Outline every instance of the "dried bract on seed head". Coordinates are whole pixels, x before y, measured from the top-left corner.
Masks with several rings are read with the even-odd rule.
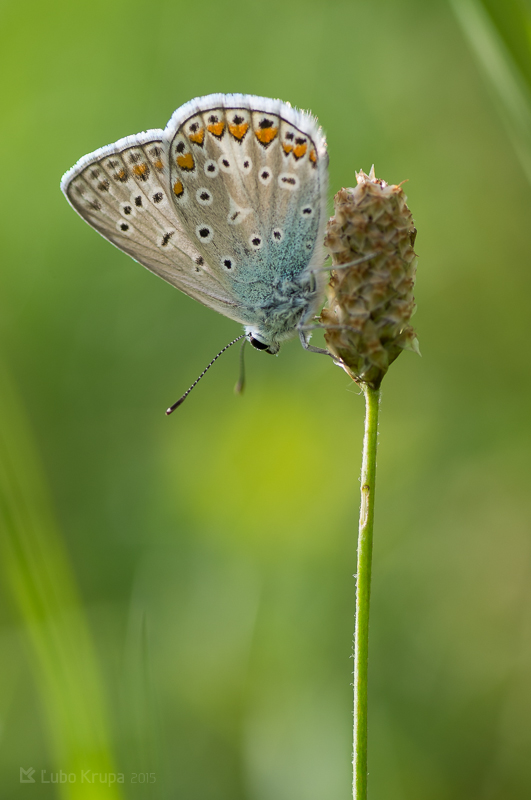
[[[327,291],[328,301],[321,314],[320,321],[325,329],[325,339],[330,351],[354,380],[378,388],[389,366],[404,348],[419,352],[417,339],[409,322],[415,307],[413,293],[416,268],[416,255],[413,249],[416,231],[401,185],[390,185],[376,178],[372,167],[370,174],[357,173],[357,187],[339,190],[334,200],[335,214],[329,221],[324,243],[332,256],[333,270]]]

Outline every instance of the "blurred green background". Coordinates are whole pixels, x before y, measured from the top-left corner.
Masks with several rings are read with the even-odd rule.
[[[165,125],[174,109],[197,95],[236,91],[278,97],[316,113],[329,138],[331,196],[374,163],[378,177],[393,183],[408,179],[407,192],[418,230],[417,328],[423,359],[405,352],[383,382],[371,621],[369,783],[372,800],[518,800],[531,797],[530,321],[531,273],[529,106],[525,106],[531,72],[526,7],[513,0],[487,3],[409,0],[264,2],[254,0],[69,3],[19,0],[1,7],[2,121],[2,206],[0,464],[3,581],[0,600],[0,796],[12,798],[185,798],[189,800],[339,800],[350,796],[352,645],[355,555],[363,399],[332,361],[304,352],[295,340],[275,358],[248,351],[246,393],[235,398],[238,350],[228,352],[173,418],[163,413],[240,327],[173,290],[102,239],[74,214],[59,191],[59,178],[80,156],[130,133]],[[124,776],[124,784],[101,783],[91,773]],[[32,783],[20,783],[20,768],[35,770]]]

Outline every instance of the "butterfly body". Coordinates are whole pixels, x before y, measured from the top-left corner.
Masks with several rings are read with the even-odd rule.
[[[273,353],[318,311],[323,299],[323,236],[326,220],[327,158],[325,138],[313,117],[280,101],[248,95],[216,94],[190,101],[175,112],[164,130],[152,130],[125,138],[84,157],[62,178],[61,187],[73,208],[103,236],[159,276],[193,298],[244,325],[249,341],[257,347]]]

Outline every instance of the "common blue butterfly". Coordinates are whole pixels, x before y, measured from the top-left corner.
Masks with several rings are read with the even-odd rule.
[[[245,326],[245,336],[255,348],[275,354],[283,341],[299,332],[304,347],[309,347],[303,328],[321,306],[324,294],[323,241],[326,219],[328,158],[325,137],[315,118],[283,101],[242,94],[213,94],[190,101],[175,111],[164,130],[150,130],[122,139],[81,158],[62,178],[61,188],[74,210],[106,239],[184,293]]]

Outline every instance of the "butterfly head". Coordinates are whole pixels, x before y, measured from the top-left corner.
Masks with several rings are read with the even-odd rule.
[[[262,333],[254,329],[250,326],[246,326],[245,331],[246,337],[250,344],[256,349],[275,355],[280,351],[280,344],[276,342],[266,342],[267,337]]]

